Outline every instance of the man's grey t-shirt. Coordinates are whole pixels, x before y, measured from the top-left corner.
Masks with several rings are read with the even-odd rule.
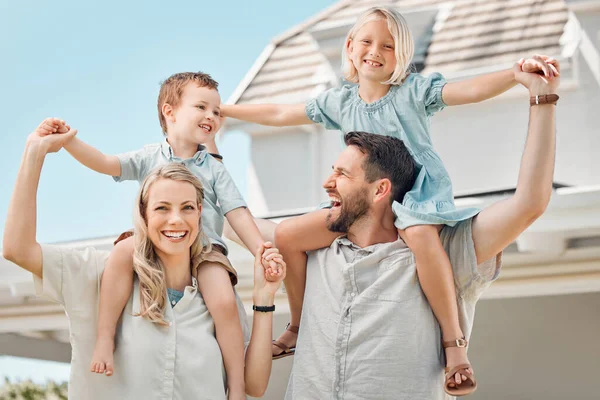
[[[298,341],[285,400],[312,399],[379,400],[392,399],[446,399],[443,389],[443,372],[444,362],[439,325],[419,284],[414,256],[402,241],[378,244],[361,249],[346,238],[338,238],[330,247],[309,253],[305,294]],[[466,336],[470,337],[476,303],[482,293],[497,276],[501,266],[501,254],[477,266],[471,230],[471,219],[451,227],[445,227],[441,233],[441,240],[453,266],[461,326]]]

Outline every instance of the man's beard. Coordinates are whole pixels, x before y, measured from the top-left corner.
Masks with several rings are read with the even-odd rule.
[[[333,232],[347,233],[352,225],[358,220],[367,214],[369,207],[366,194],[364,191],[358,191],[356,195],[342,200],[339,212],[339,216],[335,219],[333,219],[331,212],[327,215],[326,223],[329,230]]]

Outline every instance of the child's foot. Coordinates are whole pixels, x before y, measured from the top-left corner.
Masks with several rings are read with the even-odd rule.
[[[98,337],[95,346],[92,358],[91,365],[91,372],[106,374],[106,376],[110,376],[114,373],[113,366],[113,361],[114,341],[111,337],[104,338],[102,337]]]
[[[273,341],[272,350],[272,355],[273,359],[277,359],[293,355],[295,353],[295,349],[298,335],[298,326],[292,326],[288,323],[286,329],[280,336],[277,340]]]
[[[449,390],[456,390],[460,389],[461,392],[467,391],[470,392],[474,391],[476,386],[473,376],[474,373],[467,356],[466,340],[462,339],[459,339],[461,347],[457,346],[454,344],[447,347],[445,343],[446,367],[446,371],[450,371],[459,366],[468,366],[468,368],[460,369],[453,376],[448,376],[446,385]],[[465,372],[470,375],[471,376],[466,375]],[[457,342],[455,340],[451,342]]]

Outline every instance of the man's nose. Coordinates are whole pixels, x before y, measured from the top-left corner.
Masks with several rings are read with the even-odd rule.
[[[335,186],[335,180],[333,176],[333,174],[332,174],[328,176],[323,183],[323,188],[327,189],[336,187]]]

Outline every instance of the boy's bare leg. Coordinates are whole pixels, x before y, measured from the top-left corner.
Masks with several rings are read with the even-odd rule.
[[[422,289],[440,325],[444,342],[463,338],[463,333],[459,324],[458,310],[455,286],[451,263],[442,245],[439,235],[442,226],[428,225],[411,226],[403,231],[399,231],[400,235],[405,241],[415,256],[418,278]],[[445,349],[447,367],[452,367],[462,364],[469,364],[466,348],[450,347]],[[465,378],[457,374],[454,379],[459,385]],[[473,374],[471,368],[469,372]]]
[[[121,314],[131,295],[133,282],[133,254],[134,242],[132,236],[116,244],[108,259],[101,279],[97,337],[91,363],[91,372],[104,373],[108,376],[112,375],[114,371],[113,366],[114,339],[117,324]]]
[[[330,246],[333,240],[341,234],[327,230],[326,220],[329,210],[324,209],[282,221],[275,229],[275,244],[287,265],[286,277],[284,281],[290,308],[290,326],[299,326],[303,302],[306,276],[307,251],[315,250]],[[277,340],[289,348],[295,347],[298,334],[285,330]],[[273,355],[281,354],[283,350],[277,346],[273,346]]]
[[[265,219],[253,218],[259,230],[264,241],[274,243],[274,239],[275,229],[277,224],[271,221]],[[238,244],[243,247],[245,247],[244,244],[228,222],[225,218],[224,226],[223,235],[228,239]],[[254,249],[252,252],[254,255]]]
[[[197,276],[198,285],[207,307],[214,321],[216,332],[216,338],[222,353],[226,372],[229,392],[228,399],[246,399],[245,392],[244,369],[244,340],[238,312],[236,299],[229,275],[226,269],[218,263],[210,262],[204,262],[198,267]]]

